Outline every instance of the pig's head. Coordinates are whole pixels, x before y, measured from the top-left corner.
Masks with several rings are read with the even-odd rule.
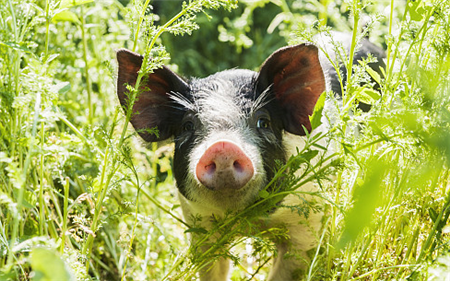
[[[140,84],[140,94],[133,107],[131,122],[144,140],[148,142],[160,141],[173,137],[175,144],[175,152],[173,164],[174,174],[180,193],[191,202],[222,211],[243,209],[256,200],[259,192],[273,177],[276,160],[285,161],[286,155],[282,140],[284,131],[298,135],[304,135],[306,130],[312,130],[309,119],[318,98],[325,89],[325,79],[318,57],[318,50],[314,45],[303,44],[280,49],[272,54],[264,63],[258,73],[247,70],[229,70],[217,73],[206,78],[186,81],[165,67],[143,77]],[[118,95],[122,106],[126,107],[128,98],[126,85],[134,86],[144,57],[123,49],[116,52],[119,64],[118,85]],[[151,134],[144,130],[157,127],[159,135]]]

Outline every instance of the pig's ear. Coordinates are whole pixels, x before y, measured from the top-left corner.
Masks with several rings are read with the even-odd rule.
[[[326,87],[323,71],[318,58],[318,50],[314,45],[308,44],[301,44],[280,49],[275,52],[264,62],[259,73],[257,81],[257,92],[261,93],[271,86],[272,98],[279,102],[282,110],[282,117],[285,130],[296,135],[305,135],[304,127],[311,132],[311,125],[308,117],[312,115],[314,107],[320,95],[325,91]]]
[[[163,66],[163,68],[155,69],[154,72],[147,75],[141,80],[139,87],[140,93],[134,104],[131,122],[134,127],[145,141],[151,142],[164,140],[172,136],[174,132],[174,125],[176,122],[176,114],[170,94],[171,92],[186,93],[189,88],[186,82],[170,70]],[[127,85],[135,86],[139,71],[143,61],[143,56],[121,48],[117,53],[117,58],[119,67],[118,76],[117,93],[122,107],[127,107],[128,93]],[[159,138],[154,134],[146,133],[144,129],[151,129],[157,127],[159,134]]]

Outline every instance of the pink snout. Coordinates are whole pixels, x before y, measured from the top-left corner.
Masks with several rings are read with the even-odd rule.
[[[198,179],[203,185],[212,190],[237,190],[245,186],[248,181],[253,177],[254,169],[252,162],[236,144],[226,141],[219,141],[210,146],[204,153],[197,164],[196,169],[196,175]]]

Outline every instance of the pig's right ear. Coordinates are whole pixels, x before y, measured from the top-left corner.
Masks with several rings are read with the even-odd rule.
[[[260,94],[270,88],[271,97],[278,103],[281,108],[284,129],[289,132],[298,135],[305,135],[304,127],[311,132],[311,125],[308,117],[313,113],[314,107],[319,97],[326,89],[323,71],[319,61],[318,50],[314,45],[308,44],[301,44],[283,48],[276,51],[266,60],[262,66],[257,79],[257,92]]]
[[[131,123],[145,141],[150,142],[165,140],[174,134],[177,115],[174,108],[172,100],[170,96],[170,92],[186,93],[189,88],[188,84],[177,75],[166,67],[164,66],[159,69],[155,69],[153,73],[148,74],[144,76],[139,85],[139,95],[134,104],[132,110]],[[135,86],[139,71],[143,61],[143,56],[125,49],[120,49],[117,53],[117,57],[119,68],[118,72],[117,93],[122,107],[126,108],[128,105],[128,92],[127,85]],[[151,129],[156,127],[159,132],[159,138],[154,134],[150,134],[144,130]]]

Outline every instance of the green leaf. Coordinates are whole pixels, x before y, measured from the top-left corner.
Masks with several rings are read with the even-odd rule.
[[[100,178],[98,177],[96,177],[93,182],[92,184],[92,188],[93,192],[100,192],[102,188],[101,181],[100,183]]]
[[[259,195],[261,198],[265,198],[269,197],[270,194],[269,193],[267,190],[261,190],[260,192],[259,190]]]
[[[80,21],[77,15],[74,13],[68,10],[64,10],[54,15],[52,19],[53,22],[63,21],[67,21],[72,22],[76,24],[80,24]]]
[[[319,151],[315,150],[308,150],[308,151],[302,154],[301,153],[301,158],[308,162],[312,159],[318,155]]]
[[[59,94],[64,94],[68,92],[71,88],[71,86],[70,82],[61,82],[54,85],[52,86],[52,90],[53,92],[57,92]]]
[[[69,8],[74,6],[86,4],[92,2],[94,2],[94,0],[62,0],[60,4],[59,8]]]
[[[434,223],[436,221],[439,215],[438,216],[438,212],[437,212],[431,207],[428,209],[430,217]]]
[[[207,232],[207,230],[203,228],[197,228],[193,227],[195,228],[190,228],[185,231],[185,233],[197,233],[206,234]]]
[[[325,92],[321,94],[315,105],[313,113],[309,118],[311,125],[312,130],[316,129],[318,127],[322,124],[321,120],[322,114],[324,108],[325,102],[326,94]]]
[[[12,158],[8,157],[8,156],[5,152],[1,151],[0,152],[0,162],[9,163],[10,163],[14,160]]]
[[[372,68],[370,66],[366,65],[365,69],[366,71],[374,80],[375,81],[379,84],[381,84],[381,78],[378,72],[377,72]]]
[[[366,88],[362,88],[362,87],[356,91],[356,99],[364,103],[372,105],[381,98],[381,94],[377,91],[372,89]]]
[[[74,280],[71,275],[69,269],[59,255],[55,252],[48,249],[42,248],[34,248],[31,253],[31,266],[33,270],[34,275],[32,279],[34,281],[70,281]]]
[[[338,244],[338,248],[342,249],[347,243],[355,241],[364,228],[370,224],[371,218],[379,204],[382,188],[382,182],[387,172],[387,165],[381,161],[377,160],[372,160],[366,165],[371,168],[363,181],[359,180],[360,186],[357,186],[354,196],[355,201],[352,209],[349,210],[346,216],[343,234]]]
[[[33,54],[31,50],[27,48],[27,42],[16,43],[14,42],[1,42],[0,40],[0,46],[2,46],[2,45],[18,51],[22,51],[26,53]]]
[[[59,56],[59,54],[52,54],[50,55],[46,58],[45,59],[44,63],[47,64],[48,64]]]
[[[409,1],[408,6],[408,11],[412,20],[417,21],[422,21],[422,20],[427,13],[428,13],[431,8],[430,6],[425,6],[425,5],[424,1]]]
[[[31,209],[35,207],[37,202],[37,200],[36,196],[33,192],[26,190],[24,192],[23,199],[22,203],[24,207]]]

